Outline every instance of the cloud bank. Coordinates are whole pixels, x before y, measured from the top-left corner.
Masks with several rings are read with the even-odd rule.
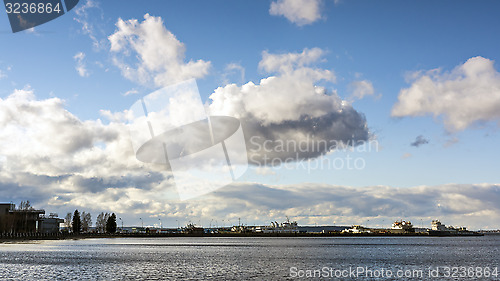
[[[145,166],[136,160],[130,144],[127,127],[119,123],[104,124],[99,120],[82,121],[64,108],[64,101],[57,98],[37,100],[32,89],[27,88],[22,90],[17,90],[6,98],[0,100],[0,173],[0,192],[3,201],[8,197],[15,202],[31,197],[33,202],[42,202],[46,206],[60,206],[69,205],[74,207],[95,205],[104,207],[108,202],[102,198],[103,194],[119,194],[123,200],[120,204],[128,205],[145,199],[139,190],[164,190],[160,195],[169,190],[171,183],[167,172],[153,166]],[[148,200],[156,196],[151,196]]]

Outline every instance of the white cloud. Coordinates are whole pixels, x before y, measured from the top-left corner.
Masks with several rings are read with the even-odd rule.
[[[394,106],[391,113],[392,117],[421,116],[429,114],[435,116],[442,116],[445,128],[451,132],[457,132],[482,122],[500,122],[500,73],[494,69],[494,61],[481,57],[473,57],[449,72],[443,72],[439,69],[412,73],[411,77],[412,83],[409,88],[402,89],[399,94],[398,101]]]
[[[351,94],[353,98],[358,99],[362,99],[366,96],[371,96],[374,94],[374,90],[373,86],[371,82],[367,80],[363,80],[359,81],[355,81],[350,84]]]
[[[256,174],[265,176],[270,175],[276,175],[276,172],[271,169],[270,167],[262,166],[263,167],[259,167],[255,168],[255,172]]]
[[[135,89],[132,89],[128,91],[123,94],[125,96],[138,94],[140,92]]]
[[[55,197],[67,204],[78,206],[77,201],[86,196],[90,198],[95,194],[108,193],[112,190],[123,189],[127,190],[132,188],[148,190],[171,185],[167,173],[162,173],[153,166],[146,166],[135,159],[130,143],[126,126],[119,123],[104,124],[99,120],[83,121],[64,109],[64,101],[57,98],[37,100],[32,89],[26,88],[22,90],[17,90],[6,98],[0,100],[0,160],[0,194],[5,197],[22,199],[34,195],[33,202],[53,202]],[[102,202],[88,201],[98,205]]]
[[[448,139],[444,145],[442,146],[447,147],[449,147],[454,145],[458,143],[459,143],[460,140],[456,137],[451,137],[453,138]]]
[[[71,157],[83,156],[97,144],[101,142],[106,143],[115,141],[120,133],[121,127],[116,124],[110,125],[103,125],[100,120],[92,121],[82,121],[64,109],[64,101],[57,98],[42,100],[37,100],[32,89],[26,88],[22,90],[17,90],[5,99],[0,100],[0,126],[1,130],[0,137],[2,145],[0,154],[12,160],[16,158],[18,162],[12,162],[10,168],[18,167],[24,171],[25,166],[32,166],[33,170],[25,170],[35,173],[46,173],[52,175],[56,175],[60,169],[68,171],[78,166],[76,159]],[[58,164],[62,164],[69,157],[72,164],[67,167],[52,164],[50,160],[57,159]],[[37,170],[44,167],[50,167],[50,170]],[[82,164],[80,168],[84,168],[85,163]],[[43,161],[35,161],[36,158]]]
[[[272,123],[278,124],[287,121],[299,120],[301,116],[318,117],[337,110],[342,106],[342,102],[337,95],[327,95],[325,88],[315,86],[314,83],[321,80],[336,81],[333,71],[309,67],[319,61],[324,52],[318,48],[306,49],[301,53],[271,54],[266,51],[263,52],[259,67],[267,72],[275,72],[279,75],[262,79],[260,85],[250,82],[240,87],[233,84],[218,88],[210,97],[212,101],[210,108],[214,113],[244,118],[250,115],[263,125],[268,125]]]
[[[229,84],[229,77],[237,75],[239,73],[238,81],[239,83],[243,83],[245,80],[245,68],[239,64],[237,63],[231,63],[226,65],[225,70],[225,71],[222,76],[223,76],[223,83],[225,84]]]
[[[81,32],[86,35],[92,40],[93,46],[96,50],[102,49],[105,46],[106,42],[104,39],[99,39],[97,34],[99,30],[96,26],[97,19],[102,18],[102,10],[100,10],[99,5],[96,1],[92,0],[86,0],[85,3],[76,7],[75,10],[76,17],[73,19],[81,25]],[[92,11],[101,11],[101,16],[94,16]]]
[[[299,152],[295,151],[266,152],[262,150],[262,142],[294,141],[299,142],[311,137],[316,141],[329,141],[368,140],[369,134],[364,115],[357,112],[347,103],[341,100],[335,91],[329,91],[325,88],[316,85],[320,80],[334,82],[336,78],[333,71],[314,67],[323,60],[324,51],[318,48],[304,50],[300,53],[272,54],[264,51],[258,68],[277,75],[262,79],[259,84],[249,83],[239,86],[232,84],[217,88],[210,97],[211,101],[209,108],[211,115],[221,115],[234,116],[242,121],[250,157],[259,162],[262,157],[276,157],[282,159],[290,157],[301,159],[316,157],[329,151],[326,147]]]
[[[33,28],[26,29],[26,32],[32,34],[38,35],[37,31],[36,31],[35,27],[31,27]]]
[[[80,76],[83,77],[87,77],[90,75],[88,69],[86,68],[85,57],[85,53],[81,52],[79,52],[73,57],[76,62],[76,66],[75,68]]]
[[[269,73],[275,72],[285,74],[293,74],[291,73],[301,71],[315,79],[319,80],[323,79],[332,81],[334,82],[336,78],[333,72],[328,70],[312,69],[305,66],[314,64],[321,61],[323,56],[325,55],[325,51],[319,48],[314,48],[310,49],[306,48],[300,53],[271,54],[266,51],[262,52],[262,59],[259,63],[259,68]]]
[[[117,28],[116,32],[108,37],[111,44],[111,52],[115,54],[114,63],[121,69],[122,73],[126,78],[143,84],[147,84],[153,82],[155,86],[164,86],[189,79],[194,78],[201,78],[208,74],[211,63],[201,60],[184,62],[185,56],[185,46],[169,31],[164,26],[162,19],[159,17],[155,17],[145,14],[143,23],[134,19],[126,21],[119,19],[116,24]]]
[[[410,153],[407,153],[403,154],[401,158],[403,159],[407,159],[412,157],[412,154]]]
[[[323,4],[323,0],[278,0],[272,2],[269,11],[271,15],[279,16],[283,16],[291,22],[300,26],[311,24],[320,19],[321,19],[321,8]]]
[[[6,67],[3,71],[3,69],[0,69],[0,80],[3,79],[7,78],[8,76],[7,72],[11,71],[11,66]]]

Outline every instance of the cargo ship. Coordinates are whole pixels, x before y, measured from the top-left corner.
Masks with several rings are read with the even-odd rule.
[[[415,230],[411,222],[409,221],[402,220],[398,221],[395,221],[392,225],[391,229],[390,230],[391,233],[415,233]]]
[[[429,235],[432,236],[482,236],[485,234],[478,232],[466,230],[468,229],[465,227],[460,227],[456,228],[451,226],[448,227],[440,222],[439,220],[433,220],[431,225],[431,229],[428,230]]]

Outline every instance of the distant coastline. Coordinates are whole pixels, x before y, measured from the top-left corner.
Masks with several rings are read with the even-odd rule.
[[[155,233],[151,234],[139,233],[126,233],[104,234],[95,233],[81,234],[69,234],[47,235],[28,235],[5,237],[0,237],[0,243],[27,241],[60,240],[97,239],[102,238],[159,238],[182,237],[264,237],[268,238],[275,237],[281,238],[294,237],[438,237],[465,236],[463,235],[455,235],[449,234],[445,235],[416,233],[351,233],[333,232],[331,233],[207,233],[199,234],[177,233]],[[484,233],[478,232],[478,235],[467,235],[467,237],[473,236],[494,235],[500,235],[500,233],[493,232],[491,233]]]

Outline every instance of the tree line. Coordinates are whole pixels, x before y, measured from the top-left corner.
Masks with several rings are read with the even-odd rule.
[[[90,232],[92,225],[92,221],[91,214],[84,211],[81,213],[76,209],[73,214],[68,212],[65,218],[65,224],[67,228],[72,230],[73,233],[81,233]],[[112,214],[101,212],[96,219],[96,231],[99,233],[115,233],[117,229],[116,216],[113,212]]]

